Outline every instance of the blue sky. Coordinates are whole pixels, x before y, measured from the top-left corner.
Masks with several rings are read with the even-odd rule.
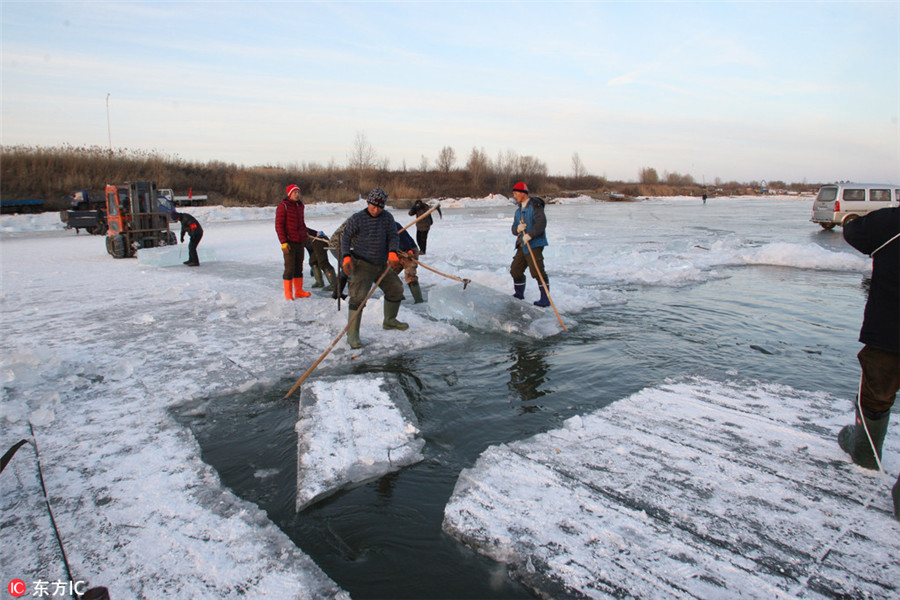
[[[577,153],[589,173],[634,182],[641,168],[692,175],[698,182],[772,180],[820,182],[838,180],[900,182],[900,1],[878,2],[330,2],[1,2],[2,12],[2,144],[96,146],[150,150],[199,162],[215,160],[246,165],[346,164],[359,132],[391,168],[419,168],[424,155],[432,165],[443,146],[453,147],[461,167],[474,147],[494,158],[509,151],[543,160],[552,174],[572,175],[572,154]]]

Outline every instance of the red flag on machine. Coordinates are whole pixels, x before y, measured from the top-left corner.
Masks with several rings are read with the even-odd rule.
[[[188,196],[189,200],[192,199],[192,188],[189,188],[189,192]]]

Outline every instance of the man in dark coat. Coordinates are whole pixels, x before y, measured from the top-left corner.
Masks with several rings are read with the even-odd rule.
[[[846,241],[860,252],[872,256],[873,264],[870,286],[859,339],[864,345],[858,356],[862,371],[857,402],[855,425],[843,427],[838,436],[839,444],[851,457],[855,464],[877,470],[892,408],[900,385],[900,206],[878,210],[844,224],[843,234]],[[893,489],[894,515],[900,520],[900,477]]]
[[[384,273],[379,286],[384,293],[384,312],[383,329],[407,330],[408,324],[398,321],[397,317],[403,295],[403,285],[395,272],[386,266],[398,264],[399,238],[395,221],[392,215],[384,210],[387,194],[380,188],[375,188],[368,194],[367,208],[352,215],[348,220],[341,234],[341,264],[343,272],[349,277],[349,303],[348,320],[351,324],[347,334],[348,343],[353,349],[361,347],[359,332],[361,317],[362,303],[374,283]],[[358,310],[361,314],[354,318]]]
[[[414,302],[417,304],[425,301],[418,281],[417,268],[417,261],[420,255],[419,250],[412,238],[406,230],[402,230],[401,224],[396,223],[399,239],[399,250],[397,254],[400,262],[392,266],[393,270],[399,275],[401,271],[404,273],[404,278],[413,296]]]
[[[180,242],[184,243],[185,234],[189,234],[189,259],[182,264],[193,267],[199,266],[199,259],[197,249],[203,235],[203,230],[197,219],[188,213],[178,212],[173,216],[181,223]]]
[[[430,229],[433,224],[433,219],[430,213],[428,216],[416,222],[416,239],[420,255],[425,255],[426,251],[427,239]],[[417,218],[428,211],[430,207],[420,199],[417,199],[408,214]],[[440,207],[438,206],[438,212],[440,215]]]
[[[290,300],[309,297],[310,293],[303,290],[303,259],[305,252],[305,242],[308,236],[304,218],[304,206],[301,200],[301,192],[299,186],[293,184],[286,187],[286,196],[276,208],[275,227],[284,257],[283,287],[285,299]]]
[[[335,283],[335,271],[328,259],[328,250],[330,241],[323,231],[317,231],[307,227],[307,238],[305,246],[309,256],[309,263],[314,275],[315,281],[313,288],[324,288],[328,291],[333,290]],[[328,282],[328,287],[326,287],[323,278],[323,273]]]

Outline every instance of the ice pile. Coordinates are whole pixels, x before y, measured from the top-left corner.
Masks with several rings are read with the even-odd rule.
[[[189,259],[189,250],[187,244],[179,244],[181,245],[164,246],[153,248],[147,248],[138,250],[137,254],[138,264],[146,266],[155,266],[160,267],[180,265]],[[215,261],[215,253],[213,249],[209,247],[198,246],[198,257],[201,263]]]
[[[334,379],[320,379],[304,385],[299,408],[299,419],[295,427],[298,437],[298,460],[296,509],[300,511],[311,504],[343,488],[364,482],[423,460],[424,440],[418,437],[417,419],[398,381],[386,377],[361,375]]]

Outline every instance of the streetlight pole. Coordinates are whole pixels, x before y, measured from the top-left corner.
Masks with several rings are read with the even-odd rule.
[[[111,135],[110,118],[109,105],[110,93],[108,93],[106,99],[107,119],[108,131],[109,149],[109,153],[111,157],[113,152],[112,150]]]

